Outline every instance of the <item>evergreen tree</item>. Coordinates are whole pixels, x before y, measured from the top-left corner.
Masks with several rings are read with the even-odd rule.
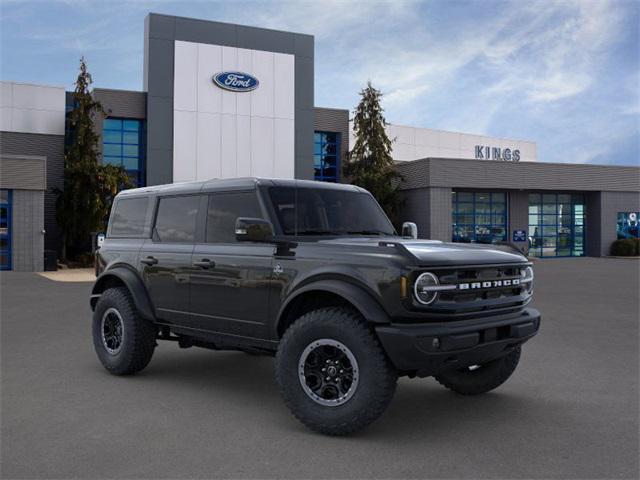
[[[353,127],[355,138],[355,143],[348,155],[348,160],[345,166],[345,173],[353,184],[360,186],[371,192],[391,219],[395,223],[401,204],[399,193],[399,188],[402,178],[395,168],[391,153],[392,140],[387,136],[385,129],[386,123],[381,105],[382,93],[373,87],[369,80],[366,87],[360,92],[361,100],[354,112]]]
[[[69,246],[78,251],[88,246],[91,233],[105,228],[112,199],[120,188],[130,186],[131,182],[123,168],[99,164],[100,153],[98,149],[99,135],[95,132],[94,121],[97,115],[104,115],[104,111],[100,103],[94,99],[90,91],[92,79],[83,56],[80,61],[80,71],[76,81],[73,96],[73,108],[67,119],[67,136],[65,144],[64,167],[64,190],[57,190],[57,221],[62,230],[62,258],[66,260]]]

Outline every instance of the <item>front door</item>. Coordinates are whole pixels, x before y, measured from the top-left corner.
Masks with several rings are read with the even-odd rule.
[[[202,195],[182,195],[180,196],[164,197],[159,199],[152,239],[146,241],[141,251],[140,258],[142,274],[157,317],[163,322],[183,325],[188,323],[189,313],[191,259],[197,235],[197,219]]]
[[[215,192],[209,196],[207,216],[205,243],[196,245],[192,255],[191,292],[191,324],[196,328],[238,337],[266,338],[267,333],[269,292],[275,246],[269,244],[245,242],[237,242],[235,238],[235,222],[238,217],[264,218],[255,191]]]

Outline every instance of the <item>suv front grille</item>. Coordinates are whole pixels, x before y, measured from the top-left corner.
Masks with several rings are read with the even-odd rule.
[[[486,312],[487,314],[500,313],[506,310],[516,310],[521,308],[529,302],[531,297],[527,290],[526,284],[502,286],[505,280],[521,279],[521,271],[528,265],[506,265],[502,266],[451,268],[445,269],[428,269],[438,276],[440,285],[445,286],[449,285],[457,287],[455,289],[440,291],[438,298],[430,310],[436,313],[453,315],[457,316],[467,313]]]

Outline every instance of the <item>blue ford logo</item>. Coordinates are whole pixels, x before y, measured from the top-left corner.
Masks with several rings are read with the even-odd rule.
[[[221,88],[236,92],[245,92],[255,90],[259,85],[258,79],[246,73],[240,72],[221,72],[213,76],[213,82]]]

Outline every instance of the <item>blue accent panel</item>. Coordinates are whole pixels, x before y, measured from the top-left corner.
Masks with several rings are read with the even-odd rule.
[[[103,123],[103,163],[119,166],[123,166],[136,186],[140,187],[146,185],[145,139],[146,137],[144,120],[132,119],[106,118]]]
[[[337,132],[332,132],[316,131],[314,134],[314,180],[336,183],[340,181],[340,167],[341,163],[340,154],[341,135]]]
[[[4,190],[0,190],[0,270],[12,270],[12,190]]]

